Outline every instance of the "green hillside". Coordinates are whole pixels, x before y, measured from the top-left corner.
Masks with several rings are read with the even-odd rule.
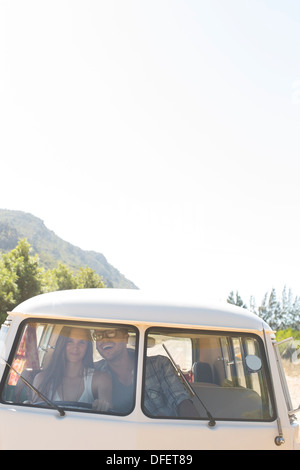
[[[47,228],[42,220],[28,213],[3,209],[0,209],[0,250],[3,252],[8,252],[15,248],[20,239],[26,238],[32,247],[33,254],[38,253],[40,264],[47,269],[51,269],[57,266],[59,262],[63,263],[75,271],[80,267],[88,266],[101,276],[107,287],[120,288],[138,288],[129,280],[115,268],[109,264],[103,254],[96,252],[83,250],[61,239],[52,231]]]

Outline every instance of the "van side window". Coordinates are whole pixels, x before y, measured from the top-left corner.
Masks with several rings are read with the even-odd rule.
[[[94,323],[80,323],[45,321],[23,322],[14,352],[9,360],[11,367],[7,366],[4,384],[0,393],[3,402],[36,407],[50,407],[54,403],[62,408],[79,411],[125,415],[133,411],[135,400],[138,334],[136,328],[129,325]],[[39,391],[41,395],[36,394],[22,379],[23,378]],[[128,369],[123,367],[127,359]]]
[[[215,420],[266,421],[271,421],[275,419],[273,402],[270,392],[271,388],[269,382],[266,360],[260,338],[250,334],[235,334],[163,328],[151,328],[147,331],[143,381],[143,412],[150,417],[207,419],[206,407]]]

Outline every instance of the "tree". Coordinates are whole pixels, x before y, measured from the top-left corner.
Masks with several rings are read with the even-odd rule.
[[[16,302],[15,298],[16,298],[17,287],[16,280],[17,278],[16,273],[10,271],[4,264],[3,260],[1,258],[0,263],[0,323],[4,322],[6,312],[11,310],[15,306]]]
[[[294,300],[292,306],[292,307],[288,315],[288,319],[287,323],[289,326],[291,328],[299,331],[300,329],[300,299],[297,295]]]
[[[287,293],[286,287],[284,287],[282,294],[281,300],[277,300],[275,289],[272,289],[268,301],[268,293],[265,294],[262,305],[258,310],[259,310],[258,314],[275,330],[280,330],[290,328],[299,329],[300,323],[300,302],[297,296],[293,301],[293,296],[291,290]]]
[[[88,288],[104,288],[105,284],[102,282],[102,278],[95,271],[88,267],[80,267],[77,273],[75,273],[65,265],[63,263],[59,263],[58,267],[51,270],[46,271],[44,275],[43,292],[49,292],[59,290],[79,289]]]
[[[37,254],[32,257],[30,244],[24,239],[19,241],[18,245],[8,253],[0,255],[0,323],[2,323],[8,311],[13,309],[17,305],[27,299],[42,293],[60,290],[87,288],[104,288],[105,286],[101,277],[89,267],[81,268],[75,273],[67,266],[60,262],[57,267],[51,270],[45,270],[39,266],[39,259]]]
[[[247,306],[243,301],[238,292],[237,290],[235,294],[233,293],[235,292],[231,291],[227,299],[227,301],[228,303],[242,307],[246,309],[247,307]]]
[[[78,289],[87,288],[104,288],[105,284],[103,283],[102,279],[95,271],[88,267],[83,268],[81,266],[78,272],[75,277],[76,288]]]
[[[44,292],[59,290],[67,290],[76,288],[76,282],[74,277],[74,273],[63,263],[59,263],[57,268],[50,270],[44,277],[45,282],[44,283]]]
[[[276,291],[273,287],[270,293],[266,292],[260,305],[257,307],[254,297],[252,295],[250,298],[249,310],[261,317],[265,321],[275,330],[282,330],[290,328],[296,330],[300,330],[300,297],[294,297],[290,288],[288,291],[285,285],[280,299],[278,300]],[[243,303],[237,291],[235,296],[232,290],[228,297],[227,302],[238,305]]]
[[[265,307],[264,316],[264,320],[274,329],[283,327],[283,323],[281,305],[279,301],[277,301],[276,289],[275,291],[274,287],[271,291],[268,301],[266,295],[264,299]]]
[[[38,255],[31,256],[31,249],[30,245],[25,238],[19,241],[19,242],[16,248],[7,253],[2,255],[2,277],[5,273],[10,273],[11,285],[12,289],[11,293],[14,298],[14,302],[18,304],[23,301],[40,293],[42,284],[43,269],[39,267],[39,260]]]

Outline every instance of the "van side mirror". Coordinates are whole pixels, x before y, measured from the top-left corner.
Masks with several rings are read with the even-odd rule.
[[[261,360],[258,356],[254,355],[247,355],[245,358],[245,362],[250,372],[257,372],[261,369],[262,365],[262,361]]]

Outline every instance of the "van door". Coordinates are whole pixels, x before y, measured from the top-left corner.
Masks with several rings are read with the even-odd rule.
[[[168,448],[175,439],[178,448],[229,449],[271,449],[278,448],[275,443],[275,438],[278,434],[276,410],[263,342],[260,337],[252,334],[169,328],[150,328],[147,332],[148,340],[144,343],[153,346],[145,350],[142,408],[153,428],[157,422],[161,431],[158,436],[151,435],[151,427],[144,425],[140,439],[160,448]]]

